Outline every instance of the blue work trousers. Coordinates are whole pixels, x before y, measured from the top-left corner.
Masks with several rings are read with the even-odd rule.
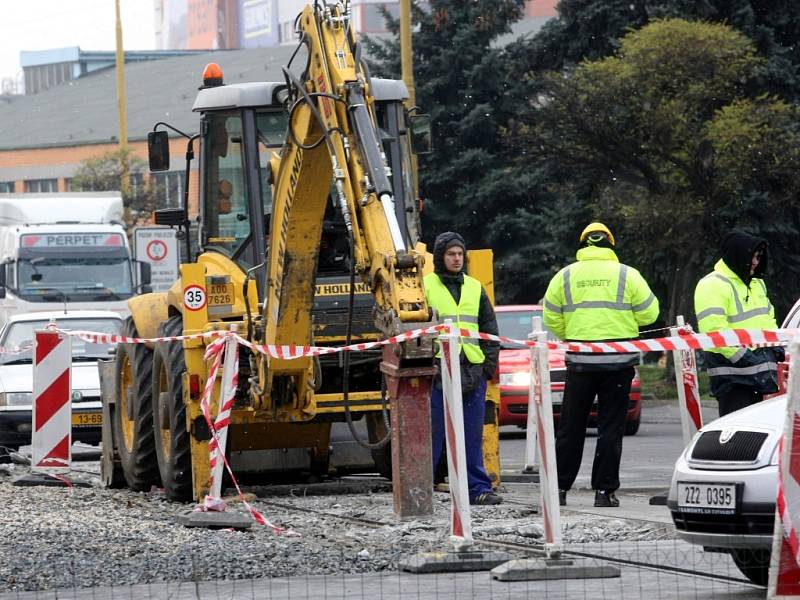
[[[492,492],[491,482],[484,468],[482,435],[485,416],[485,403],[486,383],[485,378],[473,391],[463,394],[463,408],[467,475],[470,501],[474,500],[479,494]],[[445,433],[443,395],[443,391],[434,384],[432,392],[431,401],[432,455],[434,474],[445,447]]]

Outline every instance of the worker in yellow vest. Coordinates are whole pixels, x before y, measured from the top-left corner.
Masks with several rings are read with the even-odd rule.
[[[639,327],[653,323],[659,314],[659,304],[645,280],[637,270],[619,262],[614,250],[616,239],[605,224],[594,222],[585,228],[579,238],[580,246],[576,256],[577,261],[562,269],[552,279],[545,294],[543,313],[545,326],[562,340],[587,342],[629,340],[639,337]],[[595,507],[619,507],[615,492],[619,487],[619,472],[625,423],[634,368],[640,359],[638,353],[607,353],[599,354],[567,352],[565,389],[556,440],[556,447],[560,505],[566,505],[566,493],[572,486],[578,474],[582,458],[587,422],[596,397],[598,405],[598,435],[592,473],[592,487],[595,491]]]
[[[768,298],[763,276],[768,266],[768,246],[766,240],[738,231],[732,231],[723,238],[721,253],[722,257],[715,265],[713,271],[697,283],[694,300],[699,331],[705,333],[727,329],[777,329],[773,306]],[[720,417],[762,400],[764,394],[778,392],[777,363],[784,361],[784,351],[781,347],[767,348],[728,347],[708,350],[704,354],[710,381],[711,394],[718,400]]]
[[[497,335],[498,329],[494,310],[488,297],[478,280],[465,274],[465,242],[457,232],[445,232],[436,237],[433,251],[434,272],[425,276],[424,281],[426,299],[429,305],[438,312],[439,320],[451,319],[457,328]],[[491,505],[502,503],[502,498],[494,492],[484,466],[482,437],[485,414],[485,399],[487,380],[492,378],[496,370],[499,353],[499,344],[473,338],[460,338],[460,366],[468,484],[470,504]],[[440,374],[435,377],[431,399],[432,455],[434,473],[443,453],[445,437],[442,382]],[[442,356],[439,349],[437,357]]]

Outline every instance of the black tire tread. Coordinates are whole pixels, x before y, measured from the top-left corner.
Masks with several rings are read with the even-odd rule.
[[[183,402],[183,381],[182,376],[185,369],[184,349],[182,342],[163,342],[158,345],[155,352],[152,385],[152,408],[157,407],[159,392],[158,372],[163,362],[171,387],[170,427],[171,431],[170,447],[167,456],[159,457],[159,468],[164,489],[168,498],[175,501],[191,501],[193,492],[192,481],[191,448],[189,433],[186,426],[186,408]],[[173,315],[159,327],[158,337],[166,337],[181,335],[183,330],[182,315]]]
[[[121,421],[116,407],[112,419],[112,426],[124,479],[130,489],[137,491],[149,491],[153,485],[160,485],[153,429],[153,415],[149,392],[151,388],[153,360],[153,352],[142,344],[119,344],[116,356],[116,376],[119,381],[123,356],[130,356],[133,382],[136,393],[136,412],[134,416],[134,434],[132,451],[128,452],[122,442]],[[139,337],[133,318],[128,316],[123,323],[123,335],[129,337]]]

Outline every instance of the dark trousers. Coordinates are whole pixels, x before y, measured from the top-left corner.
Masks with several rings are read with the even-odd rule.
[[[485,414],[485,404],[486,380],[471,392],[462,394],[463,407],[467,476],[470,501],[481,494],[492,491],[491,482],[484,468],[483,455],[483,429]],[[443,399],[443,391],[434,385],[431,396],[432,466],[435,478],[436,469],[445,446],[445,433]]]
[[[595,396],[598,400],[598,434],[592,472],[592,489],[614,491],[619,488],[619,472],[626,415],[628,409],[631,384],[634,374],[634,367],[629,367],[620,370],[580,372],[567,370],[563,402],[556,439],[556,447],[559,489],[569,490],[577,477],[582,459],[587,424]]]
[[[719,411],[719,416],[723,416],[761,401],[763,400],[763,395],[754,387],[742,385],[733,385],[730,390],[723,395],[719,395],[718,399]]]

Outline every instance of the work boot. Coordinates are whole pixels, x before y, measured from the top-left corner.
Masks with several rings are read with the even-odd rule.
[[[595,494],[594,507],[619,507],[619,501],[615,495],[613,491],[597,490]]]
[[[470,501],[470,504],[475,505],[494,505],[501,504],[503,501],[502,497],[497,494],[493,492],[485,492],[487,493],[482,493],[477,496]]]
[[[559,489],[558,492],[559,502],[559,506],[566,506],[567,490],[563,489]]]

